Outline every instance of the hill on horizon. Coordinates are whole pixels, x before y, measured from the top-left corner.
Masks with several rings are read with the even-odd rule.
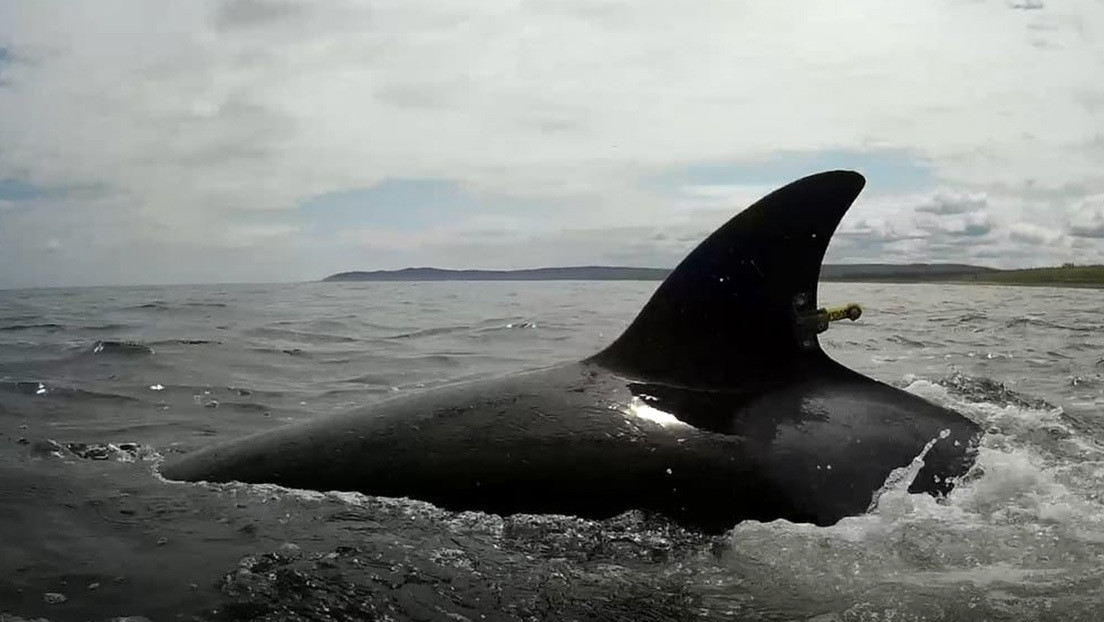
[[[574,266],[570,267],[550,267],[510,270],[448,269],[429,267],[410,267],[397,270],[351,271],[334,274],[323,278],[327,282],[358,281],[526,281],[561,280],[663,280],[672,269],[617,266]],[[861,264],[826,264],[822,266],[821,280],[846,280],[869,279],[885,280],[950,277],[985,274],[999,271],[994,268],[964,264],[930,264],[926,263],[898,264],[865,263]]]

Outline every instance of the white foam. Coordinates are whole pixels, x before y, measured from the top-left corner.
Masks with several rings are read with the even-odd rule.
[[[906,492],[917,462],[892,473],[867,514],[846,518],[827,528],[778,520],[769,523],[745,522],[732,529],[726,581],[736,582],[764,605],[784,608],[792,597],[826,603],[825,608],[841,614],[858,601],[868,602],[873,610],[890,611],[904,599],[915,599],[914,605],[929,602],[933,588],[975,595],[968,605],[948,600],[947,607],[963,607],[984,617],[1009,605],[997,587],[1025,588],[1046,594],[1044,599],[1060,608],[1067,594],[1072,607],[1086,594],[1082,588],[1070,592],[1070,582],[1097,574],[1104,561],[1104,498],[1098,486],[1104,475],[1104,453],[1064,418],[1061,408],[1035,408],[968,401],[955,398],[943,387],[925,380],[909,379],[908,391],[968,415],[986,430],[980,443],[975,464],[944,500]],[[755,586],[747,587],[749,571],[755,572]],[[778,585],[786,585],[786,600],[779,596]]]
[[[939,436],[928,441],[918,455],[912,459],[909,465],[892,470],[880,489],[873,494],[872,500],[867,512],[876,510],[882,502],[883,497],[889,500],[902,494],[907,495],[907,490],[925,464],[924,459],[938,440],[945,438],[950,434],[950,430],[945,429],[940,432]]]

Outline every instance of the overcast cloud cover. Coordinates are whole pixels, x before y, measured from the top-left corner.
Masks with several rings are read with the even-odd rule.
[[[307,280],[344,270],[430,266],[503,268],[596,263],[671,266],[705,234],[772,187],[825,168],[855,168],[867,174],[869,184],[831,244],[829,261],[962,261],[1002,266],[1104,261],[1104,3],[1094,0],[850,0],[846,2],[697,0],[327,1],[190,0],[186,2],[0,0],[0,287],[96,284]]]

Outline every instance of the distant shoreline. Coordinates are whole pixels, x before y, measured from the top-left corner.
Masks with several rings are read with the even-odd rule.
[[[842,283],[899,284],[936,284],[959,285],[1000,286],[1033,287],[1054,287],[1084,289],[1104,289],[1104,281],[1096,282],[1073,281],[1018,280],[1010,279],[1000,280],[981,278],[880,278],[821,278],[820,282]]]
[[[931,283],[1003,285],[1104,288],[1104,265],[1078,265],[1008,270],[962,264],[827,264],[822,267],[821,282]],[[426,267],[390,270],[341,272],[324,278],[324,282],[411,282],[434,281],[615,281],[620,280],[661,281],[670,273],[671,269],[615,266],[578,266],[574,267],[555,267],[513,270],[456,270]]]

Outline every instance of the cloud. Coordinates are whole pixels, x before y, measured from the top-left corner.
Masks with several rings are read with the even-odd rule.
[[[831,261],[962,262],[1001,267],[1052,265],[1069,261],[1084,261],[1085,256],[1098,254],[1078,249],[1064,229],[1053,227],[1055,206],[1054,199],[1036,200],[1013,195],[998,195],[942,186],[927,193],[862,198],[845,219],[830,246],[828,256]]]
[[[923,239],[928,237],[929,233],[908,224],[896,223],[884,218],[867,218],[845,222],[836,233],[836,237],[847,239],[863,240],[869,242],[888,243],[897,241]]]
[[[33,199],[43,196],[47,194],[47,190],[25,181],[16,179],[0,179],[0,199],[11,203],[27,201]]]
[[[1104,194],[1084,198],[1074,206],[1069,229],[1071,235],[1082,238],[1104,239]]]
[[[970,213],[921,219],[917,224],[921,228],[931,231],[936,231],[957,237],[977,237],[984,236],[992,232],[995,226],[991,215],[984,211],[976,211]]]
[[[853,166],[869,173],[869,189],[854,214],[856,222],[884,219],[896,245],[920,258],[939,249],[912,234],[1029,244],[1011,237],[1010,223],[1074,222],[1070,197],[1104,193],[1098,134],[1104,115],[1104,7],[1097,3],[1054,3],[1026,2],[934,0],[901,9],[879,0],[857,0],[842,6],[704,0],[692,11],[672,0],[631,2],[566,0],[511,3],[253,0],[205,0],[166,4],[131,0],[80,3],[0,3],[0,179],[46,189],[96,188],[79,200],[68,191],[19,201],[19,209],[0,209],[0,284],[84,282],[98,274],[137,281],[313,278],[338,263],[345,269],[416,259],[418,250],[365,255],[355,244],[335,247],[328,229],[304,223],[302,205],[411,178],[444,180],[472,202],[440,216],[458,228],[492,220],[544,241],[566,228],[615,232],[664,229],[665,219],[685,223],[687,236],[726,217],[768,188],[820,166]],[[370,224],[354,205],[326,226],[391,232],[385,213]],[[48,240],[62,241],[49,271],[27,272]],[[524,248],[483,246],[496,262],[528,262]],[[586,235],[546,257],[571,264]],[[959,192],[909,206],[902,204],[941,185]],[[241,263],[243,239],[271,268]],[[434,255],[453,262],[479,260],[475,244],[454,256]],[[409,241],[440,223],[411,225]],[[124,260],[126,270],[108,270],[109,261]],[[1092,231],[1091,218],[1069,232]],[[655,246],[656,261],[675,249]],[[1046,206],[1017,208],[1018,199]],[[1031,260],[1013,252],[1008,261]]]
[[[988,208],[988,195],[981,192],[958,192],[946,189],[940,189],[928,197],[927,197],[915,208],[917,212],[940,215],[954,215],[981,212]]]
[[[7,48],[0,46],[0,87],[5,86],[5,66],[12,62],[12,57],[10,52]]]
[[[1048,245],[1057,243],[1064,238],[1063,232],[1055,230],[1051,228],[1027,222],[1015,222],[1010,225],[1008,229],[1010,238],[1014,241],[1035,245]]]
[[[221,29],[248,28],[260,26],[281,20],[293,18],[302,13],[302,6],[296,3],[277,0],[237,0],[230,2],[223,2],[218,5],[214,18],[215,26]]]
[[[666,169],[652,177],[651,181],[660,185],[711,187],[761,187],[770,189],[782,180],[796,179],[814,172],[837,169],[860,169],[868,178],[872,190],[879,192],[900,192],[927,189],[936,181],[930,163],[907,151],[882,148],[865,148],[859,150],[843,149],[803,152],[777,152],[747,160],[719,161]]]

